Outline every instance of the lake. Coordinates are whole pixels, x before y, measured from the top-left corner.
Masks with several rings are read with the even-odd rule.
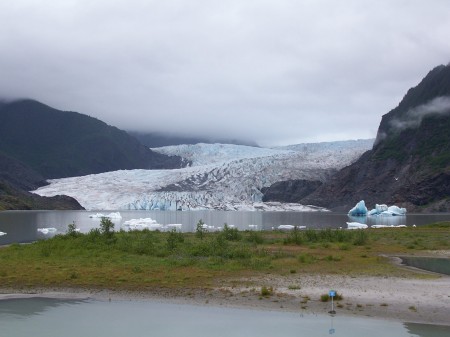
[[[335,316],[261,310],[241,309],[203,305],[177,304],[152,300],[114,301],[82,300],[66,300],[43,298],[0,300],[0,323],[2,335],[11,337],[20,336],[46,337],[51,336],[92,336],[99,337],[148,336],[157,337],[162,336],[229,337],[241,337],[256,336],[261,337],[318,336],[373,337],[407,336],[430,337],[446,337],[450,335],[450,327],[411,323],[404,323],[377,319],[343,316]]]
[[[281,225],[297,225],[309,228],[333,228],[346,227],[346,222],[353,221],[369,224],[418,226],[439,221],[450,221],[450,213],[424,214],[408,214],[404,216],[382,217],[361,217],[357,218],[351,217],[344,213],[324,212],[268,212],[236,211],[119,211],[123,218],[111,220],[115,223],[115,229],[119,229],[125,221],[138,218],[152,218],[162,225],[173,224],[182,224],[182,230],[186,232],[195,231],[196,225],[201,218],[208,226],[220,227],[225,223],[235,226],[241,230],[250,229],[256,227],[260,230],[270,230]],[[36,230],[40,228],[55,227],[58,233],[65,233],[68,225],[74,222],[81,232],[87,232],[91,229],[99,226],[100,219],[88,217],[97,213],[92,211],[5,211],[0,213],[0,231],[8,234],[0,237],[0,245],[16,242],[30,242],[55,234],[43,235]],[[103,211],[104,215],[115,211]]]

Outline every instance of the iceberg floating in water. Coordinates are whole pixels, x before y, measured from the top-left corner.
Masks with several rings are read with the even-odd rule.
[[[121,212],[112,212],[112,213],[105,215],[102,213],[98,213],[90,215],[88,216],[91,218],[102,218],[117,219],[121,219],[122,217],[120,213]]]
[[[366,229],[369,227],[365,224],[364,224],[356,222],[347,222],[347,228],[350,229]]]
[[[364,200],[362,200],[356,204],[348,213],[348,215],[353,216],[366,216],[368,212],[368,210],[365,204]]]
[[[383,204],[380,205],[376,204],[376,207],[369,212],[369,215],[380,216],[401,216],[406,215],[406,210],[405,208],[401,208],[397,206],[393,205],[388,207],[387,205]]]
[[[366,206],[364,200],[359,201],[348,213],[349,216],[364,216],[368,215],[373,216],[397,216],[406,215],[406,209],[394,205],[392,206],[388,206],[385,204],[376,204],[374,209],[368,211]]]
[[[302,226],[286,225],[279,225],[277,228],[280,230],[294,230],[295,228],[298,229],[306,229],[306,226]]]
[[[37,231],[45,235],[52,234],[56,233],[57,231],[57,229],[53,227],[48,227],[50,228],[37,228]]]
[[[374,229],[381,228],[405,228],[408,226],[404,225],[372,225],[371,228],[376,228]]]
[[[163,225],[159,224],[154,220],[150,218],[142,218],[138,219],[131,219],[123,223],[122,226],[129,230],[142,230],[146,229],[151,230],[159,230],[163,229]]]

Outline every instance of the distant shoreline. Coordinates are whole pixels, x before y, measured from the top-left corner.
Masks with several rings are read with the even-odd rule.
[[[267,297],[261,296],[260,286],[243,286],[191,289],[187,288],[179,289],[156,288],[143,291],[120,291],[104,289],[66,288],[30,288],[24,289],[0,288],[0,300],[19,298],[46,297],[51,298],[74,299],[155,301],[159,301],[207,306],[222,306],[258,310],[270,310],[305,313],[327,314],[331,307],[331,302],[321,302],[320,297],[332,289],[343,295],[343,300],[334,302],[336,315],[353,316],[361,316],[399,321],[450,326],[448,315],[450,311],[450,277],[444,276],[433,278],[416,279],[396,277],[358,277],[327,275],[296,275],[282,276],[269,275],[262,277],[238,281],[273,287],[273,294]]]

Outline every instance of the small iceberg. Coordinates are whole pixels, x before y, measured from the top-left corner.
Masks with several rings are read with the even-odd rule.
[[[366,216],[368,212],[368,210],[365,204],[364,200],[362,200],[358,202],[348,213],[349,216]]]
[[[0,236],[4,236],[8,234],[5,232],[1,232],[0,230]]]
[[[381,225],[372,225],[371,228],[376,228],[374,229],[381,228],[405,228],[408,226],[404,225],[383,225],[379,224]]]
[[[222,227],[218,227],[217,229],[213,226],[205,224],[203,224],[202,227],[203,230],[211,231],[220,230],[222,229]],[[228,226],[229,228],[231,227],[229,226]]]
[[[357,222],[347,222],[347,228],[352,230],[355,229],[366,229],[369,227],[365,224],[364,224]]]
[[[121,219],[122,217],[120,213],[121,212],[113,212],[106,215],[102,213],[98,213],[90,215],[88,216],[91,218],[102,218],[117,219]]]
[[[57,232],[57,229],[53,227],[50,227],[46,228],[37,228],[37,231],[40,232],[40,233],[45,235],[54,234]]]
[[[181,231],[182,225],[183,224],[168,224],[164,226],[164,228],[170,230],[174,230]]]
[[[125,221],[122,225],[122,227],[124,227],[129,230],[142,230],[146,229],[151,230],[162,230],[164,226],[160,224],[159,224],[154,220],[150,218],[141,218],[137,219],[132,219]]]
[[[279,225],[277,228],[280,230],[294,230],[295,228],[298,229],[306,229],[306,226],[302,226],[286,225]]]
[[[373,208],[369,213],[369,215],[374,216],[388,216],[386,217],[395,216],[402,216],[406,215],[406,211],[407,212],[405,208],[401,208],[395,205],[391,206],[388,206],[384,204],[378,205],[377,203],[374,210]]]

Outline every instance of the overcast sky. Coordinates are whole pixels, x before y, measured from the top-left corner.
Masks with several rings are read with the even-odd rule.
[[[354,0],[183,0],[63,0],[1,0],[0,5],[0,98],[33,98],[58,109],[75,111],[91,115],[119,128],[131,130],[172,132],[201,136],[236,137],[255,141],[262,145],[278,145],[317,141],[326,141],[375,137],[381,116],[396,106],[409,88],[416,85],[436,65],[450,63],[450,0]]]

